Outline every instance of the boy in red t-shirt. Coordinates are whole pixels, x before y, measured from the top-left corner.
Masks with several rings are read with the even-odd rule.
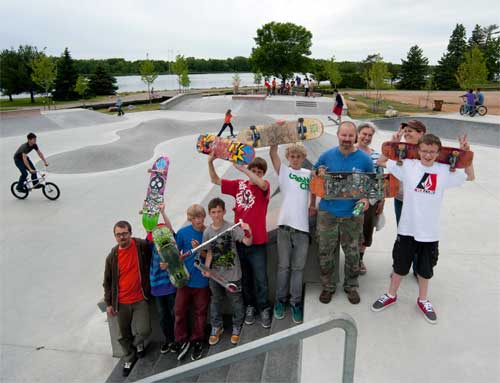
[[[266,217],[270,196],[270,186],[268,181],[263,179],[267,169],[267,161],[257,156],[247,167],[237,164],[233,166],[247,176],[248,180],[240,179],[232,180],[222,179],[217,175],[213,163],[215,158],[211,153],[208,158],[209,173],[212,183],[221,186],[221,193],[231,195],[235,198],[234,217],[235,224],[240,219],[249,224],[253,235],[253,242],[252,246],[236,245],[242,268],[242,277],[243,297],[246,308],[245,324],[250,325],[254,323],[256,308],[260,313],[262,326],[268,329],[271,325],[271,309],[268,298],[267,258],[266,253],[266,246],[268,239],[266,224]]]

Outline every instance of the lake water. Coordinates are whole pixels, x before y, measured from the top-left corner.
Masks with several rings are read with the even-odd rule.
[[[191,81],[190,88],[202,89],[219,88],[232,87],[234,73],[217,73],[215,74],[190,74],[189,77]],[[118,88],[118,92],[126,92],[147,91],[147,85],[142,81],[140,76],[134,75],[136,76],[116,76]],[[156,79],[152,86],[156,91],[165,90],[175,90],[179,88],[176,75],[159,75]],[[254,73],[237,73],[240,77],[240,86],[254,86]],[[15,98],[20,98],[29,97],[29,93],[12,96]],[[2,95],[1,98],[8,98]]]

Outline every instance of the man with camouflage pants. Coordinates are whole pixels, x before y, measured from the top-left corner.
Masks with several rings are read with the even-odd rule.
[[[363,222],[363,216],[353,216],[352,212],[357,200],[327,200],[321,199],[319,206],[317,225],[319,244],[320,277],[323,289],[318,299],[323,303],[329,303],[336,289],[336,282],[335,278],[337,265],[335,261],[339,259],[339,242],[345,255],[344,280],[343,290],[347,293],[349,302],[353,304],[359,303],[360,299],[358,291],[359,259],[358,245],[362,230]],[[374,172],[373,163],[368,155],[354,146],[356,139],[356,124],[347,121],[341,123],[338,128],[337,134],[339,145],[322,153],[314,166],[315,172]],[[311,195],[310,210],[314,211],[316,207],[316,195]],[[363,200],[365,211],[368,207],[368,200]]]

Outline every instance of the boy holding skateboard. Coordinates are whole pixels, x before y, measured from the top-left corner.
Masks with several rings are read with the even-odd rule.
[[[283,195],[283,199],[278,220],[277,244],[278,248],[278,268],[276,292],[276,302],[274,308],[274,317],[279,320],[284,318],[286,304],[290,295],[290,307],[292,319],[295,323],[301,323],[303,319],[302,300],[303,278],[303,271],[306,263],[309,245],[309,211],[308,207],[309,199],[309,188],[310,170],[301,167],[308,153],[302,144],[291,144],[286,147],[285,156],[289,163],[289,167],[282,164],[278,154],[278,145],[270,146],[270,155],[274,169],[278,175],[280,191]]]
[[[440,210],[445,189],[461,186],[465,181],[474,181],[474,169],[472,164],[463,171],[449,172],[449,166],[435,162],[442,146],[439,138],[431,134],[426,134],[418,141],[420,160],[411,160],[405,159],[402,166],[398,166],[396,161],[389,160],[382,154],[379,160],[379,166],[386,166],[388,171],[403,182],[405,199],[398,228],[398,235],[393,248],[393,270],[389,290],[373,303],[372,311],[380,311],[394,304],[397,299],[397,291],[400,285],[402,277],[408,274],[415,254],[417,255],[417,262],[416,267],[419,289],[417,305],[428,322],[433,324],[437,323],[437,316],[432,304],[427,298],[429,280],[433,275],[433,269],[438,259],[439,229]],[[466,151],[470,150],[466,135],[459,137],[461,149]]]
[[[242,269],[242,281],[243,299],[246,306],[245,324],[250,325],[255,322],[255,308],[259,310],[261,318],[261,323],[264,328],[271,328],[271,309],[268,298],[267,258],[266,253],[266,245],[268,238],[266,223],[267,209],[270,197],[270,189],[269,182],[263,178],[267,170],[267,162],[258,156],[247,167],[240,165],[232,165],[246,176],[248,180],[238,179],[234,180],[222,179],[217,175],[213,162],[215,158],[211,153],[208,158],[209,173],[212,183],[221,186],[222,193],[235,197],[234,222],[241,220],[249,224],[253,237],[253,242],[250,247],[237,242],[237,249]]]
[[[252,243],[252,237],[251,230],[248,224],[242,222],[240,226],[222,235],[206,246],[207,254],[205,264],[207,267],[213,269],[226,280],[241,288],[241,268],[236,247],[236,242],[240,242],[249,247]],[[227,296],[230,302],[232,311],[232,330],[231,343],[235,345],[239,342],[240,335],[245,313],[241,290],[230,292],[213,280],[209,280],[209,285],[212,295],[210,306],[211,312],[211,324],[212,328],[209,340],[209,345],[214,345],[218,343],[221,335],[224,330],[222,316],[222,307],[224,296]],[[223,218],[226,212],[224,200],[217,198],[213,198],[208,205],[208,210],[209,214],[212,219],[212,223],[205,230],[203,234],[203,242],[207,241],[233,226]],[[210,272],[202,273],[208,277]]]

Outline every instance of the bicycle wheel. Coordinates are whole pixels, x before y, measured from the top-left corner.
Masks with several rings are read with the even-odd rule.
[[[51,182],[47,182],[43,187],[42,191],[46,198],[50,199],[51,200],[56,200],[60,195],[60,191],[57,185]]]
[[[477,113],[481,116],[483,116],[487,114],[487,107],[483,105],[479,105],[476,109]]]
[[[15,182],[11,184],[11,192],[16,198],[21,199],[25,199],[29,195],[29,191],[26,189],[23,191],[21,191],[17,190],[18,181]]]
[[[464,115],[465,113],[465,109],[464,105],[461,105],[459,111],[460,115]]]

